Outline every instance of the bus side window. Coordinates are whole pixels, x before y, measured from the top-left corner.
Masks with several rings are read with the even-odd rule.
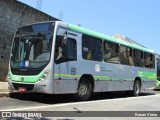
[[[82,38],[82,55],[83,59],[87,59],[90,60],[92,56],[91,53],[91,45],[92,47],[91,43],[92,41],[87,37],[89,36],[83,35]]]
[[[127,49],[126,46],[121,45],[120,48],[120,63],[126,65],[130,64],[129,63],[127,58],[126,49]]]
[[[143,51],[142,51],[135,49],[134,49],[133,53],[134,51],[134,65],[138,67],[144,67],[144,62]]]
[[[119,63],[119,45],[118,44],[107,41],[104,41],[103,48],[104,46],[104,62]]]
[[[145,67],[148,68],[155,68],[154,63],[154,55],[153,55],[149,53],[146,53],[145,51]]]
[[[69,38],[68,37],[67,44],[67,58],[70,60],[76,60],[77,58],[77,44],[75,39]]]
[[[134,61],[132,55],[132,48],[131,48],[121,45],[120,48],[120,58],[121,64],[128,65],[134,65]]]
[[[102,61],[103,57],[102,52],[102,40],[98,38],[93,37],[88,35],[83,35],[82,38],[82,55],[83,59],[91,60],[96,61]]]
[[[77,60],[77,47],[76,40],[71,38],[68,38],[68,37],[64,39],[62,36],[57,36],[55,48],[55,63],[58,63],[56,64],[69,61]]]
[[[133,55],[133,51],[132,48],[126,48],[128,49],[127,52],[128,52],[127,55],[128,53],[129,65],[134,65]]]
[[[102,54],[102,40],[97,38],[93,38],[93,42],[92,40],[93,44],[92,49],[92,60],[98,61],[102,61],[102,57],[103,59]]]
[[[109,43],[105,41],[104,42],[104,61],[107,62],[111,57],[111,48]]]

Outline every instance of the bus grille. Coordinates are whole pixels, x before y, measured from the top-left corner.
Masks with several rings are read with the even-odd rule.
[[[14,88],[18,90],[19,87],[23,87],[26,88],[27,91],[29,91],[33,90],[34,85],[32,84],[22,84],[16,83],[12,83],[14,87]]]

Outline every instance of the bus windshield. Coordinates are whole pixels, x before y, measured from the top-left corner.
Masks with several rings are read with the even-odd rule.
[[[44,66],[49,62],[50,58],[51,51],[52,45],[53,36],[52,32],[54,27],[53,28],[53,23],[43,23],[39,24],[31,25],[24,27],[20,28],[16,33],[13,44],[12,48],[11,59],[11,67],[14,68],[22,68],[20,69],[27,68],[39,68]]]

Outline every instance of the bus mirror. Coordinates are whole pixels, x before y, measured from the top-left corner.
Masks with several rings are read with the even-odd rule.
[[[68,35],[67,37],[67,30],[63,35],[63,40],[67,39]]]
[[[3,49],[7,49],[6,48],[7,41],[5,36],[4,35],[3,42]]]
[[[66,40],[67,38],[67,36],[63,36],[63,40]]]

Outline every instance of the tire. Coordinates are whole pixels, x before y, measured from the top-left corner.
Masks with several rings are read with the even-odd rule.
[[[92,92],[92,85],[89,81],[88,79],[84,78],[82,78],[79,82],[77,90],[77,92],[78,93],[74,94],[74,98],[79,101],[84,101],[88,100],[91,96]]]
[[[141,89],[141,85],[139,81],[137,79],[134,83],[132,95],[135,96],[139,96]]]

